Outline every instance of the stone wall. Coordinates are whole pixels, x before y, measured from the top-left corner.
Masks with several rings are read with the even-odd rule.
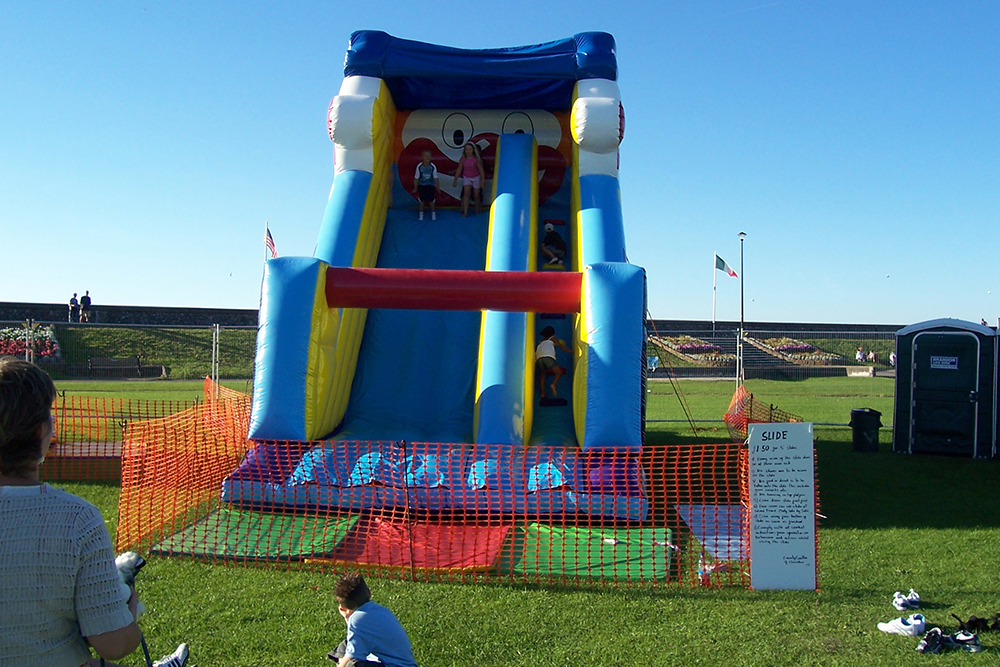
[[[192,325],[256,326],[258,322],[258,310],[131,306],[114,306],[97,304],[91,308],[91,323],[117,324]],[[844,324],[757,322],[748,322],[744,324],[747,331],[786,331],[790,333],[825,332],[877,332],[892,333],[905,325]],[[62,304],[0,302],[0,321],[23,321],[30,318],[40,322],[66,322],[68,307]],[[712,332],[712,322],[704,320],[653,320],[649,332]],[[739,321],[716,321],[715,326],[716,332],[736,332],[739,328]]]
[[[137,306],[119,306],[96,304],[91,307],[91,322],[102,324],[190,325],[205,326],[215,324],[226,326],[256,326],[258,322],[258,310]],[[32,319],[38,322],[66,322],[68,318],[68,305],[62,304],[0,302],[0,321],[13,321],[22,322],[28,319]]]
[[[743,328],[747,331],[781,331],[789,334],[823,332],[854,333],[893,333],[906,325],[867,324],[800,323],[746,321]],[[649,332],[657,331],[661,333],[674,332],[712,332],[713,322],[705,320],[657,320],[649,322]],[[714,330],[718,333],[737,333],[740,325],[739,321],[716,321]]]

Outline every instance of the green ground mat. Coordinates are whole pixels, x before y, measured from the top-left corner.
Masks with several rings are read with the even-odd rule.
[[[671,530],[666,528],[563,527],[531,523],[515,527],[499,561],[500,572],[532,576],[562,576],[574,578],[599,578],[621,580],[667,579],[671,557]]]
[[[332,553],[358,521],[359,515],[319,516],[280,514],[223,508],[151,547],[151,553],[161,555],[187,555],[210,557],[293,560]]]

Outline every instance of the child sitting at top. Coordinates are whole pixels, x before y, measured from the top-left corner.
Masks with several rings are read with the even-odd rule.
[[[347,639],[327,655],[330,659],[338,661],[338,667],[416,667],[408,637],[395,615],[389,610],[371,600],[371,593],[361,573],[350,573],[343,576],[335,586],[334,593],[338,603],[339,612],[347,623]]]

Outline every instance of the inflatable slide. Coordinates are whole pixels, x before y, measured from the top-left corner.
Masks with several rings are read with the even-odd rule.
[[[429,511],[449,510],[496,515],[593,515],[641,521],[648,510],[639,458],[643,442],[645,399],[645,273],[627,261],[618,179],[618,147],[625,131],[613,37],[605,33],[586,33],[537,46],[469,51],[399,39],[376,30],[352,34],[340,90],[329,105],[328,130],[334,145],[335,176],[313,257],[281,257],[265,263],[249,438],[257,444],[223,486],[223,500],[240,507],[339,507],[354,510],[396,506]],[[467,175],[457,172],[463,152],[477,153],[483,168],[481,213],[473,196],[465,216],[461,208]],[[418,166],[428,158],[437,170],[437,188],[421,214],[417,196]],[[536,348],[551,326],[556,365],[545,374],[536,365]]]

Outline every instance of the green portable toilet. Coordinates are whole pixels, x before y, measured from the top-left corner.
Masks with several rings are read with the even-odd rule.
[[[904,327],[896,332],[896,372],[893,426],[893,450],[898,453],[929,453],[988,458],[995,455],[996,433],[996,335],[992,329],[983,325],[955,319],[937,319]]]

